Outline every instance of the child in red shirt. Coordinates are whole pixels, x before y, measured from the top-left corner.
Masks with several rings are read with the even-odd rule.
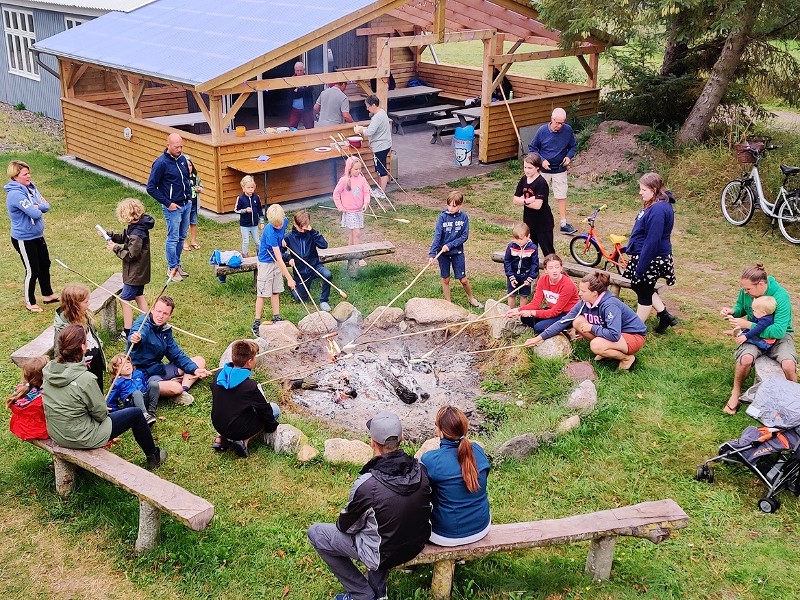
[[[545,275],[538,278],[535,292],[531,302],[517,309],[510,310],[505,314],[509,317],[520,316],[522,323],[533,328],[535,333],[540,333],[565,315],[578,303],[579,299],[576,285],[570,278],[564,274],[562,260],[555,254],[549,254],[544,258],[543,263]]]

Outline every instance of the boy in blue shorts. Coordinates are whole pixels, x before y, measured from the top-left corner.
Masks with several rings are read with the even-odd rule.
[[[282,276],[284,277],[290,290],[294,290],[296,285],[282,257],[282,248],[288,223],[283,208],[277,204],[272,204],[267,211],[267,223],[263,231],[259,246],[257,282],[256,286],[257,296],[255,307],[255,317],[252,327],[252,334],[258,338],[265,298],[269,296],[271,300],[272,314],[272,324],[282,320],[279,313],[279,294],[284,291]]]
[[[461,209],[463,202],[463,194],[458,191],[451,191],[447,199],[447,207],[439,216],[436,223],[433,241],[429,253],[429,260],[431,264],[436,256],[442,251],[438,258],[444,299],[450,302],[450,278],[451,268],[454,275],[460,282],[472,306],[482,308],[483,304],[474,297],[470,284],[466,276],[465,259],[463,244],[467,241],[469,233],[469,218]]]

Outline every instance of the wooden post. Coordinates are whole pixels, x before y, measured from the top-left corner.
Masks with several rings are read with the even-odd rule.
[[[616,536],[609,536],[592,539],[586,561],[585,572],[592,575],[593,581],[597,582],[605,580],[610,577],[616,540]]]
[[[388,38],[384,37],[379,37],[376,41],[376,66],[378,70],[378,75],[376,85],[376,93],[380,103],[380,107],[388,112],[388,79],[391,68],[391,49],[388,44]]]
[[[221,139],[223,131],[222,120],[222,98],[218,95],[209,95],[209,114],[210,118],[209,125],[211,130],[212,144],[217,144]]]
[[[455,565],[455,560],[444,560],[433,563],[432,590],[432,600],[450,600],[451,596]]]
[[[158,543],[160,532],[160,512],[158,508],[146,501],[140,499],[139,504],[140,504],[139,527],[137,538],[135,544],[135,551],[138,553],[153,549]]]
[[[433,33],[437,36],[438,42],[436,43],[443,43],[444,41],[446,18],[446,0],[435,0],[434,6]]]
[[[493,81],[493,70],[490,64],[490,60],[496,51],[497,35],[494,31],[494,35],[483,40],[483,68],[481,82],[481,117],[480,122],[481,132],[479,146],[477,149],[473,148],[473,154],[477,154],[480,161],[487,162],[488,158],[488,106],[491,102],[491,96],[492,92],[491,85]]]
[[[100,309],[100,324],[102,329],[114,333],[116,332],[117,304],[116,300],[112,295],[107,303]]]
[[[56,492],[62,498],[66,497],[71,493],[75,479],[76,467],[72,464],[53,455]]]

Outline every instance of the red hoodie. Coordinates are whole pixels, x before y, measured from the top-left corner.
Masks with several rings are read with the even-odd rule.
[[[536,319],[548,319],[568,312],[579,302],[577,287],[568,275],[562,275],[561,279],[554,285],[550,282],[550,278],[546,274],[542,274],[538,279],[535,292],[531,302],[519,308],[522,310],[536,310]],[[542,310],[543,300],[547,307]]]

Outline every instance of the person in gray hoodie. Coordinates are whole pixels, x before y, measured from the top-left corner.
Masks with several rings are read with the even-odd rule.
[[[59,333],[57,357],[48,363],[43,370],[43,403],[48,432],[52,440],[65,448],[90,449],[102,447],[112,439],[130,429],[147,459],[147,469],[152,470],[158,468],[167,457],[167,453],[155,445],[150,429],[141,410],[135,407],[123,409],[109,414],[102,394],[96,384],[95,378],[87,369],[83,361],[86,351],[86,332],[80,325],[68,325]]]
[[[59,298],[53,291],[50,278],[50,260],[48,248],[44,236],[44,225],[43,214],[51,209],[49,203],[45,200],[31,181],[30,167],[20,160],[12,160],[6,168],[10,181],[3,187],[7,194],[6,204],[11,224],[11,237],[13,246],[20,256],[25,269],[24,289],[25,305],[30,312],[43,312],[42,308],[38,306],[35,294],[35,288],[38,280],[44,303],[56,303]]]

